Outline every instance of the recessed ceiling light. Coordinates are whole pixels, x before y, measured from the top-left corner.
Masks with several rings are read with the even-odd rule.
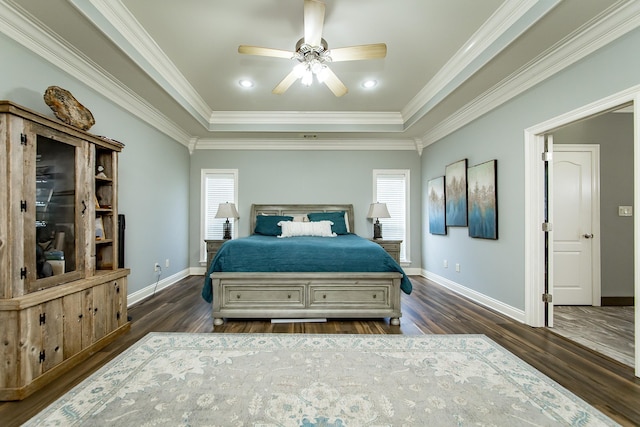
[[[374,87],[377,85],[377,81],[375,80],[367,80],[362,83],[362,87],[369,89]]]
[[[240,86],[244,87],[245,88],[250,88],[254,86],[254,85],[253,81],[245,79],[243,79],[239,81]]]

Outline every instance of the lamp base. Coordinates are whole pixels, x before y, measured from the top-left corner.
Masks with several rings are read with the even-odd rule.
[[[377,221],[374,224],[374,232],[373,239],[381,239],[382,237],[382,224]]]
[[[231,225],[228,219],[227,220],[223,225],[223,229],[224,233],[223,238],[225,240],[229,240],[232,238],[231,233]]]

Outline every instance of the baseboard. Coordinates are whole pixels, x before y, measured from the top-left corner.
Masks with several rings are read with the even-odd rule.
[[[473,301],[522,323],[525,323],[525,314],[524,310],[518,309],[509,305],[452,281],[436,274],[425,270],[422,270],[421,276],[457,293]]]
[[[153,283],[139,290],[128,295],[127,302],[127,306],[129,307],[151,296],[159,291],[167,288],[173,285],[179,281],[189,276],[191,272],[189,268],[184,270],[173,275],[158,281],[157,283]]]
[[[629,297],[601,297],[601,306],[635,306],[633,295]]]

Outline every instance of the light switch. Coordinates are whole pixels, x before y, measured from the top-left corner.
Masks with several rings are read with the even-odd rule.
[[[633,210],[632,206],[618,206],[618,215],[622,217],[629,217],[633,215]]]

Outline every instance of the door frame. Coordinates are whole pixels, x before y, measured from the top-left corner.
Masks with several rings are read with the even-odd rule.
[[[600,230],[601,223],[600,216],[600,144],[557,144],[553,142],[553,152],[555,153],[559,151],[564,152],[589,151],[591,155],[592,180],[591,184],[592,196],[591,208],[592,228],[590,231],[593,235],[592,242],[591,262],[592,276],[592,306],[601,306],[601,263]],[[556,179],[554,174],[549,174],[548,200],[553,200],[553,191]],[[553,327],[553,317],[549,317],[547,326]],[[553,295],[553,287],[554,281],[550,279],[550,287],[549,291]],[[553,267],[550,271],[553,278]]]
[[[634,133],[633,137],[634,149],[634,183],[640,183],[640,92],[640,84],[526,129],[524,130],[525,204],[525,257],[525,322],[532,327],[545,327],[545,304],[542,300],[546,276],[545,269],[545,238],[542,227],[544,220],[545,193],[544,189],[545,169],[542,154],[544,150],[544,135],[550,133],[560,127],[616,108],[625,104],[634,104]],[[640,377],[640,267],[640,196],[640,185],[635,185],[633,204],[635,213],[634,218],[634,270],[635,356],[635,375]]]

